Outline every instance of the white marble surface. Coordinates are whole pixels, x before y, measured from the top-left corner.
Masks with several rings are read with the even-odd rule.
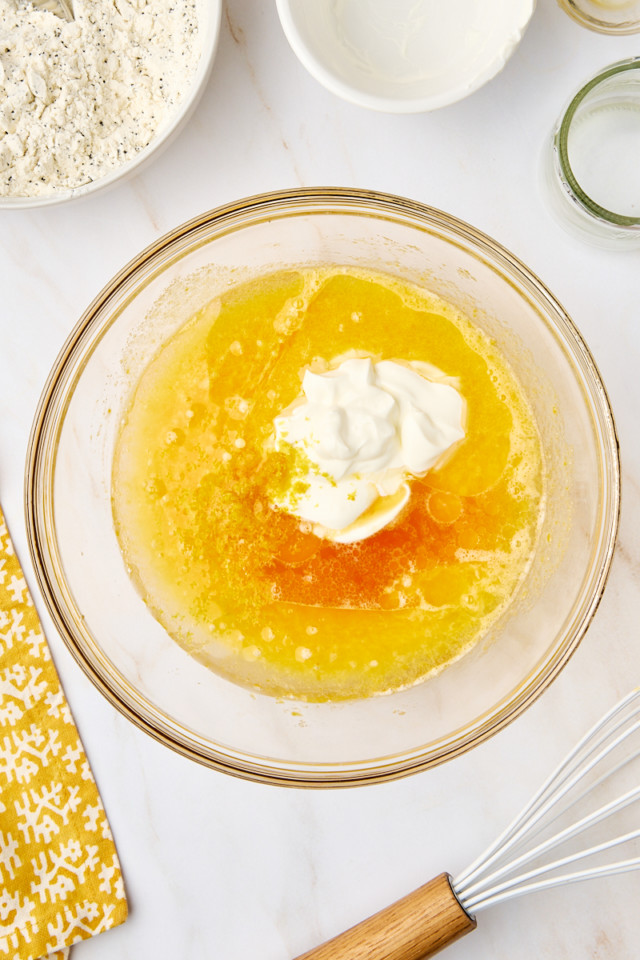
[[[620,434],[624,487],[620,537],[604,600],[576,655],[550,689],[515,723],[479,748],[431,772],[386,785],[324,792],[267,787],[223,776],[179,757],[140,732],[107,703],[75,665],[36,597],[65,688],[98,781],[119,848],[131,907],[126,925],[74,949],[78,960],[159,960],[185,958],[287,960],[444,870],[457,873],[497,834],[587,725],[640,679],[640,539],[640,435],[636,426],[640,407],[640,254],[599,252],[564,232],[550,215],[538,184],[539,155],[553,122],[570,94],[599,67],[640,51],[640,38],[598,37],[572,22],[551,0],[540,0],[525,39],[501,74],[469,99],[435,113],[402,117],[370,113],[334,98],[306,74],[285,42],[272,1],[227,0],[218,56],[204,97],[182,136],[138,177],[102,195],[64,207],[0,215],[0,498],[28,579],[34,585],[23,520],[23,467],[31,419],[48,370],[80,313],[112,274],[143,247],[187,218],[227,201],[278,187],[325,184],[374,188],[406,195],[457,215],[497,238],[534,269],[564,304],[587,340],[608,386]],[[637,960],[638,876],[626,876],[527,897],[482,913],[477,932],[449,949],[450,960],[546,960]]]

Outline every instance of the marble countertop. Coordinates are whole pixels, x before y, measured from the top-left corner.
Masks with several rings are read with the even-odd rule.
[[[218,55],[204,96],[184,132],[140,175],[106,193],[62,207],[0,215],[0,320],[3,330],[0,358],[0,498],[110,818],[125,876],[132,914],[124,926],[73,949],[76,960],[159,960],[205,956],[222,960],[289,960],[443,871],[458,873],[496,836],[585,729],[640,679],[640,505],[640,376],[640,253],[599,251],[564,231],[551,215],[539,182],[540,157],[551,127],[568,98],[595,70],[639,51],[640,37],[615,38],[590,33],[572,21],[550,0],[540,0],[529,29],[505,70],[470,98],[431,114],[399,116],[372,113],[341,101],[320,87],[301,67],[284,38],[272,0],[227,0]],[[42,385],[64,340],[88,303],[114,273],[146,245],[188,218],[236,198],[278,188],[321,185],[355,186],[399,193],[450,212],[496,238],[532,268],[563,303],[588,342],[610,392],[622,451],[623,503],[619,541],[604,599],[586,636],[564,672],[524,715],[482,746],[434,770],[385,785],[323,791],[274,788],[224,776],[182,758],[145,735],[112,708],[78,668],[57,634],[36,591],[24,529],[23,470],[30,426]],[[449,949],[450,960],[587,960],[636,960],[639,877],[629,875],[528,896],[481,913],[477,932]]]

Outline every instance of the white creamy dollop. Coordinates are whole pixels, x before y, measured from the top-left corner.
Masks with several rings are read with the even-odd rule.
[[[374,362],[366,358],[345,360],[336,368],[320,375],[306,370],[302,385],[303,396],[274,420],[276,449],[281,450],[288,444],[300,451],[310,463],[307,471],[275,505],[312,524],[316,534],[344,543],[361,540],[383,528],[397,516],[410,497],[407,475],[421,475],[429,471],[449,448],[464,437],[464,399],[451,384],[429,380],[411,366],[393,361]]]

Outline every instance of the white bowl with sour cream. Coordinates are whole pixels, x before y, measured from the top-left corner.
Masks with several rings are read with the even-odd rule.
[[[504,66],[522,37],[534,10],[536,0],[364,0],[275,0],[284,32],[294,52],[312,76],[333,93],[355,104],[380,111],[407,113],[428,111],[454,103],[473,92],[496,75]]]

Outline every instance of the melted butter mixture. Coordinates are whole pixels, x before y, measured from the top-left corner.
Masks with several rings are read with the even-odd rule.
[[[532,414],[515,378],[492,341],[451,306],[426,291],[386,276],[337,267],[267,275],[235,288],[204,308],[157,353],[139,381],[118,439],[114,461],[113,500],[115,526],[129,572],[151,610],[179,644],[204,664],[234,681],[272,694],[319,700],[365,697],[415,684],[455,660],[479,640],[510,603],[530,563],[544,506],[544,476],[540,441]],[[366,539],[346,544],[319,538],[299,519],[274,506],[302,473],[294,447],[278,452],[273,442],[274,418],[299,396],[303,371],[326,372],[348,356],[430,363],[452,379],[466,401],[465,438],[427,475],[409,479],[410,498],[393,523]]]

